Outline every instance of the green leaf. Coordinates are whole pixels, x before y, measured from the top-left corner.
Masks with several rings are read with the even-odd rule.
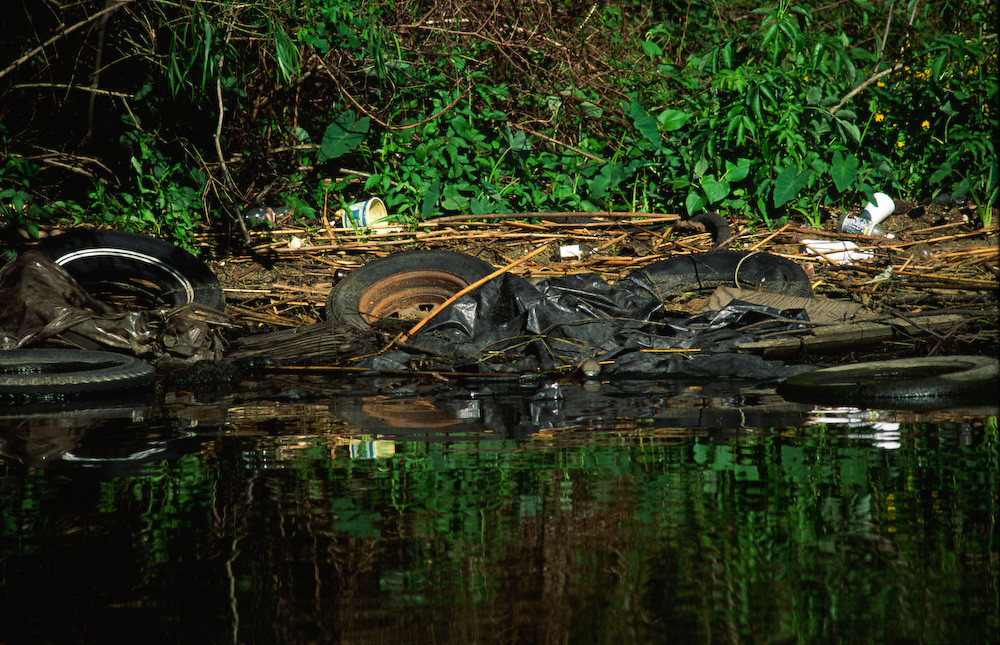
[[[275,45],[276,57],[278,64],[278,69],[281,77],[286,82],[298,74],[299,68],[299,50],[282,26],[275,24],[273,34]]]
[[[622,176],[622,168],[617,164],[610,162],[603,166],[597,176],[591,181],[589,186],[591,196],[597,198],[606,196],[609,188],[613,188],[620,180]]]
[[[338,158],[360,144],[369,130],[369,120],[368,116],[358,119],[353,110],[347,110],[339,115],[334,122],[329,125],[324,133],[317,159],[317,163],[322,163],[330,159]]]
[[[685,206],[688,214],[691,215],[703,209],[707,203],[705,197],[698,191],[691,191],[688,195],[685,201]]]
[[[442,209],[452,211],[462,211],[466,210],[470,202],[470,198],[460,193],[458,188],[454,184],[450,184],[442,190]]]
[[[947,52],[945,52],[936,57],[931,67],[932,72],[932,76],[935,81],[940,81],[948,58]]]
[[[687,113],[673,109],[667,109],[660,113],[657,120],[662,128],[668,132],[677,130],[684,126],[690,116]]]
[[[662,57],[663,51],[661,47],[655,42],[646,40],[648,41],[643,41],[642,46],[643,51],[647,57],[654,59]]]
[[[421,216],[425,219],[435,212],[436,206],[441,194],[441,183],[439,178],[434,178],[431,183],[424,193],[421,202]]]
[[[630,103],[629,114],[636,128],[643,136],[654,148],[658,148],[661,144],[661,138],[656,119],[651,116],[634,100]]]
[[[702,177],[701,183],[707,197],[708,203],[713,204],[725,198],[730,193],[730,183],[724,180],[716,180],[713,175],[706,175]]]
[[[951,196],[951,201],[956,201],[966,196],[971,188],[972,186],[972,181],[970,177],[965,177],[958,185],[953,192]]]
[[[514,152],[523,153],[531,152],[531,144],[526,135],[523,131],[519,130],[515,133],[513,132],[508,124],[504,124],[504,133],[508,147]]]
[[[694,171],[694,177],[700,179],[704,175],[708,168],[708,163],[707,158],[703,157],[695,164]]]
[[[773,203],[775,208],[779,208],[797,196],[800,191],[806,186],[810,174],[808,170],[803,170],[793,165],[788,167],[776,178],[773,193]]]
[[[727,42],[725,46],[721,48],[720,53],[722,61],[726,68],[732,68],[734,59],[733,42]]]
[[[597,119],[601,118],[604,112],[602,108],[590,101],[582,101],[580,106],[585,115],[590,118]]]
[[[842,192],[848,188],[854,181],[857,175],[859,164],[857,159],[853,154],[846,157],[839,150],[834,153],[832,161],[831,173],[834,184],[838,192]]]
[[[939,166],[937,170],[931,175],[928,181],[929,184],[934,185],[940,184],[942,180],[951,175],[952,169],[952,164],[949,162],[945,162]]]
[[[726,171],[723,178],[730,182],[738,182],[744,179],[749,173],[751,165],[751,160],[744,158],[738,158],[736,165],[729,161],[725,161]]]
[[[861,138],[861,134],[858,126],[852,123],[838,119],[836,122],[840,131],[842,139],[846,142],[852,142],[860,145]]]

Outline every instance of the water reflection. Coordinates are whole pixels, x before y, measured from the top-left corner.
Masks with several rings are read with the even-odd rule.
[[[172,394],[152,406],[72,416],[6,412],[0,423],[0,580],[0,642],[142,639],[166,642],[584,642],[912,640],[985,643],[998,628],[997,413],[870,411],[789,404],[766,388],[743,384],[500,382],[447,383],[281,377],[214,399]]]

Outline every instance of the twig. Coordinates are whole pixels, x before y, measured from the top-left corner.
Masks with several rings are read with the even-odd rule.
[[[93,15],[71,26],[56,34],[43,43],[15,61],[5,69],[0,72],[0,78],[2,78],[12,71],[32,58],[50,45],[80,28],[116,10],[121,7],[134,1],[135,0],[119,0],[116,4],[112,5]]]
[[[465,287],[438,305],[424,318],[417,323],[407,332],[396,339],[394,343],[404,343],[445,308],[462,296],[476,289],[487,282],[509,271],[516,266],[521,264],[545,251],[549,246],[543,245],[515,261],[510,263],[479,280]]]
[[[779,230],[773,232],[769,235],[752,246],[747,249],[753,251],[757,251],[762,246],[774,238],[782,233],[789,228],[789,224],[785,223]]]
[[[528,134],[542,139],[549,142],[563,147],[592,160],[604,163],[606,160],[593,155],[571,145],[540,133],[521,125],[511,122],[510,126],[523,131]]]
[[[891,2],[888,9],[888,14],[883,35],[882,41],[879,45],[876,55],[876,67],[880,64],[884,52],[885,44],[887,40],[892,18],[892,14],[895,2]]]
[[[471,92],[471,83],[465,92],[459,92],[458,96],[449,104],[436,113],[420,121],[401,125],[392,125],[380,119],[362,106],[341,86],[332,70],[327,65],[325,60],[319,58],[320,65],[326,70],[330,77],[337,85],[341,92],[342,96],[346,98],[348,102],[360,112],[381,126],[387,129],[400,131],[418,127],[434,120],[452,109],[467,93]],[[458,90],[460,82],[455,84],[455,90]]]
[[[879,79],[902,68],[903,63],[897,63],[891,67],[874,74],[855,88],[849,92],[834,106],[829,111],[830,114],[834,114],[842,107],[855,96],[861,92],[870,85]]]
[[[101,70],[101,65],[103,56],[104,44],[110,14],[105,14],[101,19],[97,42],[93,73],[90,88],[92,91],[98,89]],[[84,139],[89,140],[93,133],[94,121],[94,113],[96,102],[96,93],[91,92],[88,100],[87,123],[87,129]],[[114,6],[116,0],[106,0],[107,9]]]
[[[227,188],[235,202],[236,188],[225,160],[221,145],[221,136],[225,112],[221,86],[223,65],[225,59],[224,54],[219,53],[216,86],[217,103],[219,111],[216,130],[214,136],[214,144]],[[234,217],[248,248],[252,243],[242,215],[237,207]],[[230,21],[226,31],[225,42],[227,46],[230,40],[234,21]]]
[[[130,99],[131,95],[126,93],[107,90],[94,87],[90,87],[71,84],[57,83],[20,83],[12,86],[12,89],[31,88],[46,88],[76,90],[90,92],[94,94],[109,96],[124,99]]]

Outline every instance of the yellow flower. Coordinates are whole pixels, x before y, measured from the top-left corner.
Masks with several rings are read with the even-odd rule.
[[[900,148],[904,147],[904,143],[902,140],[898,140],[900,141],[897,141],[897,147]]]
[[[921,128],[924,130],[928,130],[930,125],[928,120],[924,120],[921,124]]]
[[[883,82],[879,81],[877,83],[877,87],[885,87],[885,85]]]
[[[803,78],[804,82],[808,82],[810,77],[806,76]]]
[[[884,119],[884,115],[878,112],[875,116],[875,121],[878,122],[882,122]]]

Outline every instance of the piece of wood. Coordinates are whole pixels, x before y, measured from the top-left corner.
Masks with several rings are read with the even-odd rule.
[[[948,329],[965,320],[964,316],[952,314],[938,314],[917,319],[913,321],[897,318],[878,321],[874,320],[856,321],[816,327],[794,338],[785,337],[739,344],[738,351],[760,354],[766,358],[782,358],[804,353],[847,352],[862,349],[891,340],[904,340],[929,334],[942,329]]]

